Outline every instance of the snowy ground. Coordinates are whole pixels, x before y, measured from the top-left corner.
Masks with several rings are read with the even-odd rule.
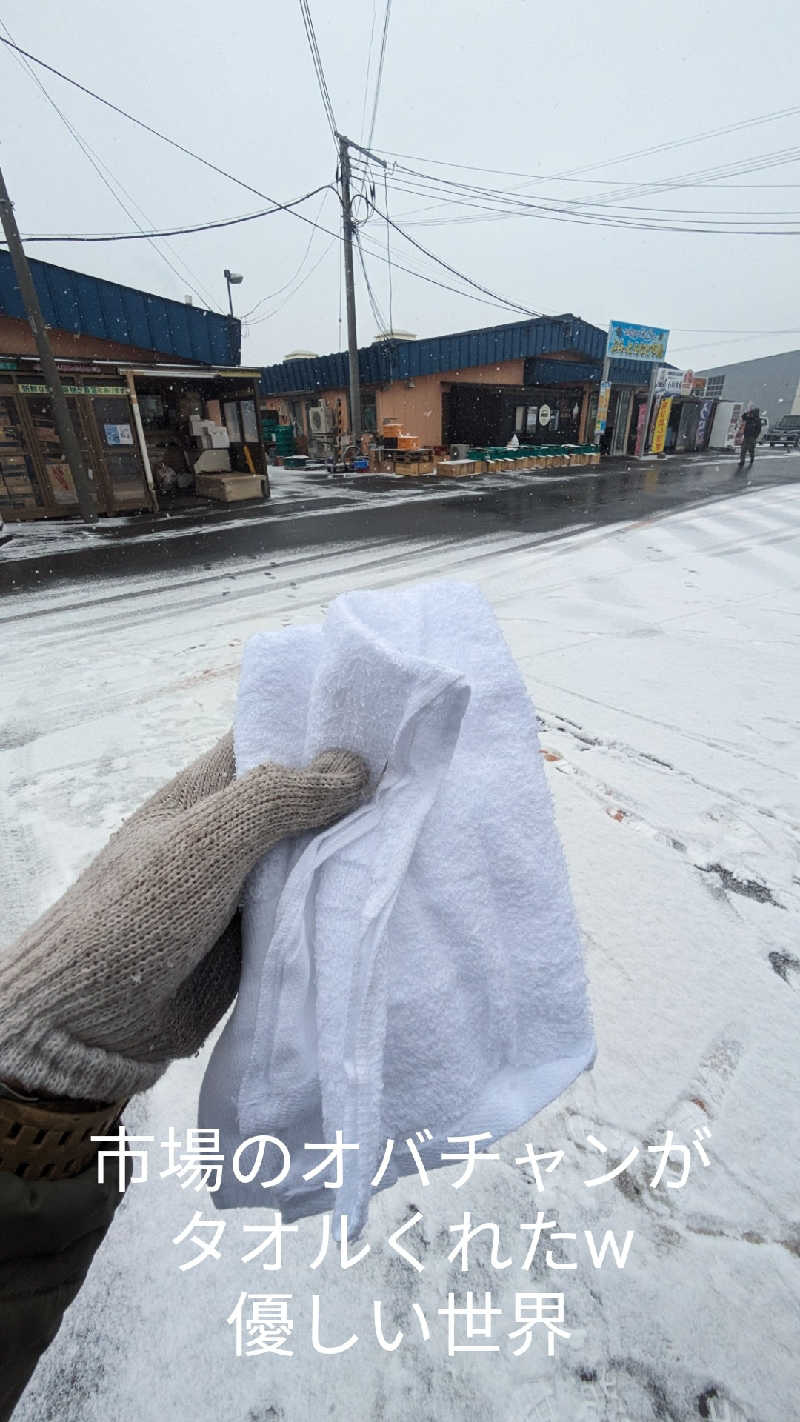
[[[372,1253],[346,1272],[332,1255],[314,1272],[321,1221],[303,1222],[279,1274],[240,1260],[253,1245],[250,1214],[228,1214],[221,1259],[181,1272],[194,1249],[171,1244],[197,1209],[214,1219],[213,1204],[169,1179],[131,1187],[85,1286],[18,1410],[19,1422],[150,1422],[190,1417],[203,1422],[294,1422],[307,1417],[629,1422],[707,1417],[734,1422],[787,1422],[799,1414],[800,1232],[797,1203],[800,826],[800,490],[748,491],[737,500],[554,540],[538,535],[303,550],[235,575],[223,564],[190,578],[97,583],[12,600],[0,614],[4,650],[0,713],[0,911],[8,940],[72,879],[126,812],[230,723],[242,644],[256,628],[315,620],[342,590],[448,575],[478,581],[494,605],[540,713],[544,753],[584,934],[600,1054],[594,1072],[501,1146],[501,1162],[482,1161],[468,1185],[456,1192],[457,1167],[436,1173],[427,1189],[410,1179],[375,1200],[366,1237]],[[292,1294],[293,1357],[236,1358],[228,1317],[242,1291]],[[156,1136],[192,1125],[203,1061],[176,1064],[152,1094],[128,1109],[128,1127]],[[493,1321],[499,1352],[447,1354],[446,1321],[436,1310],[469,1288],[504,1312]],[[514,1297],[519,1291],[563,1292],[569,1336],[549,1359],[541,1327],[527,1352],[513,1357]],[[707,1168],[694,1150],[684,1188],[650,1187],[658,1157],[647,1152],[670,1128],[686,1144],[704,1126]],[[447,1262],[456,1221],[499,1223],[505,1268],[492,1268],[487,1235],[473,1245],[469,1274]],[[543,1241],[530,1275],[520,1268],[531,1237],[518,1229],[540,1211],[578,1239],[553,1246],[555,1262],[577,1261],[574,1271],[547,1268]],[[582,1231],[635,1231],[625,1267],[592,1267]],[[566,1154],[540,1194],[530,1168],[513,1164],[527,1146]],[[384,1242],[417,1209],[425,1218],[404,1239],[426,1266],[419,1273],[391,1253]],[[320,1295],[322,1343],[359,1342],[341,1356],[320,1356],[311,1347],[311,1294]],[[395,1354],[376,1345],[372,1300],[382,1298],[385,1333],[406,1333]],[[612,1182],[588,1189],[583,1181],[616,1169],[637,1147],[639,1154]],[[423,1342],[413,1303],[427,1315],[432,1338]]]

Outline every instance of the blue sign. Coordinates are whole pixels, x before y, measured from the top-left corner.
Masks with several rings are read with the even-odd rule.
[[[659,361],[665,358],[669,333],[667,329],[632,324],[627,322],[611,321],[609,327],[607,346],[607,356],[646,361]]]

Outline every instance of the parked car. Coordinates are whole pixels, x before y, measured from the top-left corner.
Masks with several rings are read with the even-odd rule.
[[[797,448],[800,443],[800,415],[785,415],[776,424],[769,429],[767,436],[767,441],[771,449],[780,443],[786,448]]]

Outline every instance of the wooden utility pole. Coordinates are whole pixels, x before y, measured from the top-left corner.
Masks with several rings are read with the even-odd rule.
[[[338,134],[340,181],[343,222],[344,260],[349,367],[349,398],[351,439],[358,446],[361,435],[361,402],[355,303],[353,248],[354,225],[352,218],[351,204],[349,140]]]
[[[52,352],[43,316],[1,169],[0,171],[0,220],[10,252],[16,277],[31,329],[35,339],[45,380],[51,394],[54,420],[64,454],[72,476],[82,517],[88,522],[96,522],[97,515],[95,497],[90,475],[85,468],[60,378]]]

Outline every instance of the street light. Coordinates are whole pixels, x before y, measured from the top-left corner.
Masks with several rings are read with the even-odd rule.
[[[231,288],[234,285],[238,285],[242,283],[244,279],[242,274],[232,272],[228,269],[224,269],[224,275],[227,285],[230,315],[232,319],[234,315]]]

